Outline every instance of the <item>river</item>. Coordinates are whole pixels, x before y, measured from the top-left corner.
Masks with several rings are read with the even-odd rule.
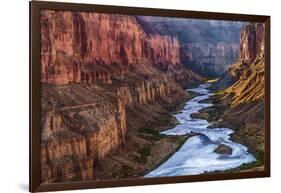
[[[186,141],[179,150],[172,155],[168,160],[161,165],[143,177],[159,177],[170,176],[193,175],[201,174],[206,172],[221,171],[236,168],[243,164],[252,162],[256,160],[254,156],[248,152],[248,148],[243,145],[230,140],[230,135],[234,132],[229,128],[207,128],[211,125],[207,120],[196,118],[191,118],[190,114],[196,113],[205,108],[212,106],[214,104],[199,102],[209,98],[212,94],[208,88],[211,83],[207,83],[203,84],[200,84],[197,88],[187,89],[200,95],[188,101],[187,101],[183,109],[180,113],[174,115],[180,124],[171,129],[161,132],[161,134],[168,135],[182,135],[195,133],[199,134],[193,136],[186,140]],[[218,154],[213,151],[221,144],[229,146],[232,150],[232,154]]]

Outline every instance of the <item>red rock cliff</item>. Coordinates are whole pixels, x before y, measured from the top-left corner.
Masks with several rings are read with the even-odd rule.
[[[239,104],[252,102],[253,101],[262,100],[264,97],[264,68],[265,64],[264,53],[265,29],[263,23],[259,23],[255,24],[251,24],[247,25],[243,28],[241,32],[240,53],[240,59],[229,69],[229,73],[236,82],[226,90],[230,93],[234,93],[232,105],[235,106]]]
[[[264,24],[260,23],[254,25],[249,24],[249,25],[244,26],[242,30],[241,29],[240,42],[240,59],[241,59],[246,62],[252,62],[258,55],[264,51]]]
[[[176,39],[168,36],[152,35],[147,35],[138,23],[135,17],[131,16],[107,14],[52,11],[41,11],[41,70],[42,72],[41,81],[46,83],[63,84],[71,82],[90,81],[100,80],[111,83],[111,76],[119,76],[125,73],[128,65],[133,65],[136,67],[140,64],[150,64],[166,68],[166,64],[175,64],[179,63],[179,44]]]
[[[44,112],[41,119],[42,136],[41,147],[41,179],[43,183],[48,183],[52,182],[65,181],[75,178],[83,180],[88,180],[93,179],[94,173],[94,162],[103,159],[109,153],[120,146],[125,145],[125,133],[127,129],[125,107],[125,99],[121,97],[111,97],[102,92],[90,87],[83,87],[80,85],[74,85],[70,87],[54,87],[47,89],[43,88],[42,95],[43,104],[41,105]],[[75,96],[78,100],[72,101],[70,96]],[[61,98],[59,94],[63,94],[66,96]],[[103,94],[103,98],[98,96]],[[52,95],[47,94],[51,91]],[[65,105],[60,106],[62,103]]]
[[[180,87],[175,87],[175,82],[168,76],[164,74],[160,74],[156,77],[150,77],[143,79],[142,74],[132,77],[128,77],[119,85],[113,88],[113,85],[106,85],[110,87],[103,88],[96,84],[79,84],[55,85],[43,84],[41,92],[42,100],[42,106],[41,126],[42,130],[41,153],[41,179],[43,183],[66,181],[73,179],[89,180],[94,179],[96,162],[102,160],[113,151],[120,147],[126,147],[125,133],[129,130],[127,120],[127,112],[128,108],[133,108],[138,105],[148,106],[159,99],[162,100],[173,92],[173,96],[175,101]]]

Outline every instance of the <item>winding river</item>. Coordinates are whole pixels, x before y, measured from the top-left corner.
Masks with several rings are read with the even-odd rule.
[[[179,150],[175,153],[165,162],[157,168],[146,175],[145,177],[181,176],[182,175],[192,175],[201,174],[207,172],[218,171],[222,171],[238,167],[244,163],[249,163],[256,160],[254,156],[248,152],[248,148],[238,143],[236,143],[230,140],[230,136],[233,131],[229,128],[207,128],[211,125],[207,120],[195,118],[191,118],[191,114],[199,112],[199,110],[212,106],[211,104],[199,102],[209,98],[212,94],[208,89],[211,83],[201,84],[196,88],[187,89],[200,95],[186,102],[183,110],[175,116],[179,123],[176,127],[160,133],[167,135],[182,135],[195,133],[199,134],[191,137],[185,142]],[[229,146],[232,150],[232,154],[218,154],[213,151],[221,144]]]

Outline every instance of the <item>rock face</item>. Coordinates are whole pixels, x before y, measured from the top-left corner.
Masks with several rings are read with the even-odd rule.
[[[85,180],[93,179],[94,172],[93,170],[94,162],[103,159],[107,154],[121,145],[125,145],[125,140],[124,136],[127,129],[126,125],[125,99],[114,97],[104,96],[102,100],[96,100],[100,91],[94,88],[80,85],[76,85],[65,88],[50,86],[42,88],[42,98],[43,102],[42,107],[44,111],[42,118],[41,162],[42,170],[41,177],[43,183],[46,183],[70,180],[74,178]],[[80,98],[72,104],[71,94],[75,95]],[[61,92],[65,95],[62,99],[60,96]],[[53,92],[50,96],[48,92]]]
[[[200,42],[202,43],[189,43],[182,45],[181,50],[181,61],[187,66],[194,71],[202,74],[206,76],[217,76],[222,74],[228,69],[229,65],[233,63],[239,56],[239,45],[236,43],[229,43],[221,42],[216,44],[210,43],[206,43]]]
[[[97,80],[110,83],[112,78],[124,75],[130,66],[137,67],[141,64],[157,65],[165,69],[168,65],[175,65],[180,63],[179,46],[177,39],[168,36],[154,35],[147,35],[138,23],[134,16],[116,15],[93,13],[63,12],[58,11],[41,11],[41,73],[42,71],[41,81],[45,83],[64,84],[71,82],[94,82]]]
[[[263,54],[264,50],[264,24],[260,23],[259,24],[253,25],[248,25],[244,26],[241,32],[240,39],[240,59],[247,62],[251,62],[258,57],[259,54]]]
[[[242,60],[251,61],[255,58],[256,54],[256,35],[255,26],[251,25],[247,25],[249,26],[246,26],[242,29],[240,39],[240,57]]]
[[[236,63],[230,67],[229,72],[230,76],[236,81],[230,88],[228,88],[227,92],[234,94],[232,105],[235,106],[242,103],[245,103],[257,100],[263,100],[264,96],[264,68],[265,64],[264,53],[264,24],[260,23],[255,25],[247,25],[242,29],[241,34],[240,57],[237,63]]]
[[[217,76],[223,74],[231,64],[239,58],[239,37],[241,28],[243,24],[239,22],[228,22],[209,20],[184,19],[176,18],[169,18],[145,16],[136,17],[147,33],[152,34],[159,34],[172,36],[178,38],[180,45],[180,61],[195,72],[205,76]]]

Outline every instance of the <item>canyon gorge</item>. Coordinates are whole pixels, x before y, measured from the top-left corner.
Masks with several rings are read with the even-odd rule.
[[[202,110],[199,114],[195,114],[195,117],[203,117],[214,123],[211,127],[226,127],[233,128],[234,132],[231,136],[232,139],[245,145],[249,148],[250,152],[254,154],[257,159],[258,160],[249,166],[257,166],[252,168],[255,170],[263,170],[265,141],[265,124],[264,120],[265,116],[265,105],[264,107],[265,94],[265,27],[263,23],[245,25],[241,30],[240,43],[240,55],[238,60],[233,64],[229,68],[221,77],[219,80],[212,85],[212,89],[216,94],[209,99],[216,104],[212,107]],[[246,165],[245,168],[251,168]]]
[[[236,128],[247,128],[235,131],[232,137],[257,152],[262,151],[264,143],[263,119],[264,81],[264,25],[237,22],[202,21],[178,19],[83,12],[42,10],[40,19],[41,43],[41,177],[42,183],[88,180],[114,179],[143,176],[178,150],[191,135],[177,136],[165,136],[159,133],[173,127],[179,123],[171,113],[180,111],[186,101],[194,97],[194,93],[185,90],[191,86],[201,83],[211,77],[222,77],[211,86],[219,93],[211,98],[214,102],[220,101],[224,109],[231,105],[230,111],[223,111],[215,117],[214,125],[222,124],[218,119],[226,120],[223,124],[229,124],[230,117],[235,116]],[[211,107],[195,116],[203,116],[216,108]],[[242,138],[246,133],[251,133],[250,137]],[[252,133],[258,133],[258,138],[253,137]],[[245,113],[242,117],[241,112]]]
[[[241,22],[229,22],[210,20],[191,19],[158,17],[144,16],[139,16],[138,20],[148,34],[160,34],[175,37],[180,41],[180,55],[181,63],[195,72],[207,77],[215,77],[224,73],[230,65],[236,61],[239,57],[239,44],[240,30],[245,23]]]

